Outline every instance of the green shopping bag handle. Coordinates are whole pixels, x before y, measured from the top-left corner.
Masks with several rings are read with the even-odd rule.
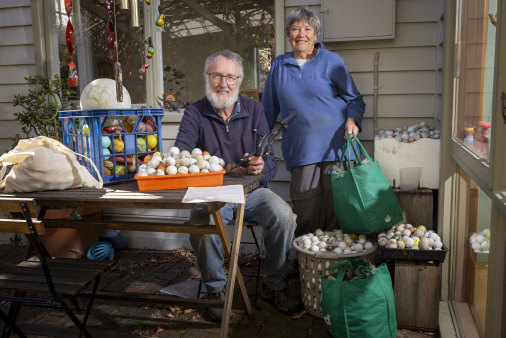
[[[350,164],[350,160],[351,154],[350,148],[352,149],[355,155],[356,163],[357,165],[361,165],[360,157],[356,148],[355,144],[352,140],[352,137],[354,137],[362,152],[366,157],[371,164],[373,161],[361,143],[356,135],[352,133],[347,135],[347,141],[344,148],[343,149],[341,157],[339,161],[339,168],[341,168],[344,157],[347,149],[348,153],[348,159],[347,157],[348,164],[348,168],[351,168]]]
[[[348,151],[348,155],[347,160],[348,164],[348,168],[351,168],[351,160],[350,162],[351,153],[350,148],[352,147],[349,147],[349,143],[348,140],[345,144],[340,158],[338,167],[341,168],[343,168],[342,165],[345,153],[346,153],[346,149]]]

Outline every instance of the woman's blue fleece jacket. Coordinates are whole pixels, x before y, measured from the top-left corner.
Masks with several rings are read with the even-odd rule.
[[[293,52],[276,57],[270,70],[262,97],[262,101],[270,129],[274,126],[280,113],[282,120],[295,111],[298,116],[289,125],[282,138],[282,148],[287,169],[291,170],[299,166],[330,161],[337,161],[341,153],[341,149],[344,144],[345,123],[348,117],[354,117],[361,131],[361,123],[364,114],[365,106],[362,96],[357,89],[343,59],[337,54],[324,49],[320,44],[316,44],[318,50],[316,55],[301,68],[294,57]]]

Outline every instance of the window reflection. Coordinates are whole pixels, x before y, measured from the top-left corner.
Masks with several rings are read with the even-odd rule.
[[[106,40],[107,23],[110,17],[107,8],[107,0],[74,0],[71,20],[75,30],[76,46],[73,59],[77,66],[79,77],[79,88],[75,89],[76,100],[86,84],[97,78],[114,78],[114,64],[117,60],[121,64],[123,84],[129,92],[133,103],[145,103],[147,97],[146,88],[146,77],[139,79],[138,73],[146,63],[151,66],[149,55],[153,53],[162,53],[163,65],[158,71],[163,73],[164,98],[175,103],[169,109],[176,110],[204,95],[204,82],[202,76],[205,58],[210,54],[223,49],[229,49],[243,56],[245,72],[242,87],[253,97],[260,97],[273,55],[274,39],[274,0],[253,1],[237,0],[208,1],[198,0],[190,2],[179,0],[161,0],[159,8],[142,0],[138,7],[139,27],[131,27],[131,10],[122,10],[117,1],[109,0],[115,4],[113,21],[117,38],[118,48],[117,59]],[[58,47],[53,56],[61,77],[67,81],[71,59],[66,44],[66,26],[68,21],[64,0],[54,0],[52,13],[54,38]],[[154,13],[158,16],[163,12],[163,23],[155,34],[162,34],[162,51],[155,50],[146,33],[144,19]]]
[[[117,58],[107,46],[105,35],[106,27],[109,17],[105,0],[96,1],[74,0],[71,20],[74,27],[76,38],[76,46],[73,59],[77,66],[79,77],[79,87],[75,94],[77,98],[84,87],[93,80],[99,78],[107,78],[114,79],[114,64],[117,60],[121,64],[123,84],[130,94],[132,103],[146,103],[146,81],[140,80],[137,75],[139,68],[146,62],[143,26],[143,15],[144,7],[140,4],[139,11],[140,27],[131,27],[131,10],[121,10],[118,2],[115,3],[114,16],[112,20],[117,38],[118,48]],[[65,11],[64,0],[55,0],[53,13],[54,37],[59,49],[54,54],[55,63],[59,65],[61,79],[67,80],[70,61],[70,56],[67,48],[65,35],[68,18]]]
[[[456,107],[457,115],[454,133],[455,137],[463,141],[463,143],[484,158],[489,159],[490,131],[492,119],[492,103],[494,74],[496,27],[497,0],[478,0],[476,1],[460,1],[460,12],[457,33],[459,50],[457,49]]]
[[[458,169],[458,184],[457,225],[456,231],[458,240],[457,251],[463,254],[456,256],[459,261],[457,265],[463,265],[462,278],[455,279],[454,292],[454,300],[468,303],[476,326],[482,337],[484,333],[486,314],[489,251],[494,249],[490,247],[490,238],[494,235],[490,232],[492,201],[463,170]]]
[[[274,40],[274,24],[273,1],[241,1],[233,0],[213,1],[197,1],[199,7],[190,7],[184,0],[161,0],[162,11],[166,13],[164,30],[162,34],[164,91],[166,96],[176,101],[172,108],[179,108],[186,103],[200,99],[205,93],[203,74],[204,62],[207,56],[220,50],[228,49],[240,54],[244,60],[244,77],[241,88],[254,90],[257,96],[263,89],[263,84],[269,70]]]

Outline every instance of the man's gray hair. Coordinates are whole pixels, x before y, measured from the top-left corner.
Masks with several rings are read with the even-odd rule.
[[[208,72],[209,67],[216,57],[221,56],[225,57],[226,59],[231,60],[236,63],[239,67],[240,69],[240,73],[239,75],[242,79],[244,75],[243,61],[242,57],[240,55],[229,50],[223,50],[221,51],[213,54],[207,57],[205,61],[204,72],[204,77]]]
[[[289,13],[285,21],[285,33],[288,38],[290,32],[290,28],[293,23],[298,22],[304,20],[313,27],[316,37],[319,35],[321,26],[319,18],[306,6],[303,6],[296,9]]]

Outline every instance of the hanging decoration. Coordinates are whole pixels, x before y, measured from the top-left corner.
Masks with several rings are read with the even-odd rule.
[[[131,39],[129,34],[127,39],[127,43],[125,47],[125,52],[127,60],[127,62],[124,68],[126,72],[126,76],[129,77],[131,76],[131,66],[130,59],[132,58],[130,44]]]
[[[144,77],[146,73],[147,69],[150,66],[147,64],[145,64],[141,66],[138,71],[138,76],[139,80],[143,80]]]
[[[114,11],[115,9],[114,0],[107,0],[105,4],[106,6],[109,17],[106,27],[104,35],[105,35],[105,39],[106,45],[110,52],[110,56],[113,61],[115,60],[117,55],[115,45],[116,40],[115,27],[113,23]]]
[[[114,70],[116,85],[116,96],[117,102],[123,102],[123,93],[122,76],[122,72],[121,65],[117,60],[114,65]]]
[[[139,27],[139,22],[138,5],[138,1],[136,0],[130,0],[131,4],[131,26],[134,27]]]
[[[150,59],[152,58],[155,52],[155,50],[152,43],[152,38],[150,37],[149,36],[148,40],[143,41],[148,45],[147,50],[147,58]]]
[[[155,31],[159,32],[163,32],[164,20],[164,15],[162,12],[162,8],[160,4],[158,7],[159,15],[156,21],[155,30]]]
[[[115,4],[114,0],[106,0],[106,6],[109,17],[104,34],[105,38],[106,45],[110,52],[111,59],[116,62],[113,65],[116,84],[116,96],[117,102],[123,102],[122,70],[118,58],[118,47],[116,27]]]
[[[72,11],[73,3],[72,5],[72,0],[65,0],[65,9],[68,17],[68,21],[66,29],[66,41],[71,60],[69,68],[68,81],[68,85],[71,87],[77,87],[79,84],[78,74],[76,66],[74,62],[73,57],[75,49],[75,34],[73,26],[70,19]]]

